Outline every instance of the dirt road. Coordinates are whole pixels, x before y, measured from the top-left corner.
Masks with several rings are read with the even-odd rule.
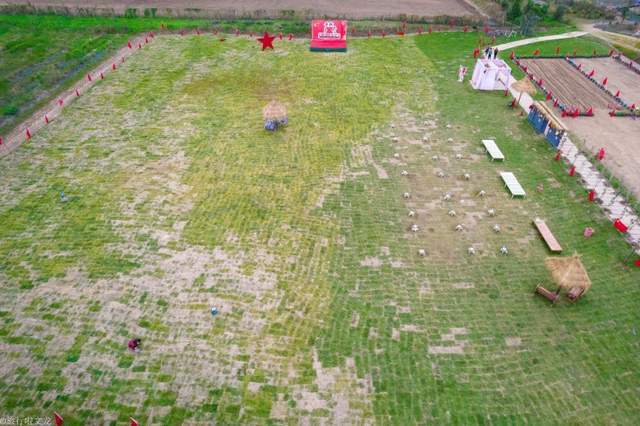
[[[195,0],[187,2],[179,2],[167,0],[150,1],[132,0],[90,0],[86,1],[72,0],[1,0],[0,4],[30,4],[37,7],[59,7],[110,10],[122,15],[129,8],[139,9],[138,15],[143,15],[146,8],[157,8],[157,14],[173,16],[175,15],[209,17],[238,17],[242,16],[259,17],[277,17],[285,15],[289,11],[295,11],[304,18],[325,16],[357,18],[382,17],[397,17],[401,15],[425,17],[430,17],[446,15],[451,16],[479,16],[478,10],[465,0],[405,0],[399,1],[377,0],[217,0]]]

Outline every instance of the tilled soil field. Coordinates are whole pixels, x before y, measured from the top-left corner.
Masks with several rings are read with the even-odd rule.
[[[474,16],[478,14],[470,4],[463,0],[405,0],[401,2],[391,2],[383,0],[353,0],[347,1],[329,0],[198,0],[187,2],[178,2],[166,0],[154,1],[132,1],[116,0],[98,1],[94,0],[81,2],[70,0],[11,0],[0,2],[0,5],[11,4],[27,4],[39,7],[48,7],[76,9],[95,9],[106,10],[111,9],[116,13],[122,14],[128,9],[137,9],[143,13],[145,9],[155,8],[154,13],[165,15],[189,15],[201,17],[238,17],[242,16],[261,17],[279,17],[289,11],[294,11],[305,16],[343,16],[351,18],[396,17],[400,15],[429,16]]]
[[[595,115],[599,113],[604,114],[613,107],[615,103],[612,97],[597,87],[594,83],[590,81],[563,59],[525,59],[520,62],[529,69],[533,74],[536,80],[542,78],[545,86],[553,92],[554,97],[558,98],[560,102],[568,106],[573,107],[578,106],[583,112],[593,106]]]
[[[615,59],[607,57],[607,58],[582,58],[575,61],[577,63],[582,65],[582,69],[589,73],[591,69],[596,71],[595,77],[599,82],[606,77],[608,78],[608,89],[613,93],[620,90],[621,94],[620,97],[629,105],[633,104],[640,105],[640,75],[635,73],[634,71],[616,61]]]

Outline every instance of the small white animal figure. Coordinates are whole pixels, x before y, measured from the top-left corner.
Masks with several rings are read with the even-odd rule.
[[[488,210],[488,214],[490,217],[494,217],[496,214],[495,209],[490,209]]]
[[[435,161],[436,161],[440,158],[439,157],[438,155],[434,155],[433,157],[432,155],[432,160]]]
[[[417,232],[419,231],[419,227],[415,224],[414,223],[411,227],[411,231],[413,232]]]
[[[507,247],[504,244],[500,249],[501,254],[506,255],[508,255],[509,252]]]
[[[412,196],[410,194],[409,192],[405,192],[403,195],[403,198],[408,199]]]
[[[484,197],[486,194],[487,193],[483,190],[481,190],[478,194],[479,197]]]
[[[422,140],[423,142],[427,142],[429,140],[429,136],[425,135],[426,136],[423,136]]]
[[[391,124],[390,126],[391,128],[395,128],[396,127],[395,124]]]
[[[394,158],[400,158],[400,154],[398,153],[394,153]]]
[[[446,127],[448,129],[450,129],[452,126],[449,124],[447,124]]]
[[[475,253],[476,253],[474,248],[473,247],[469,247],[468,250],[468,254],[471,255],[475,255]]]
[[[415,212],[411,210],[408,213],[408,217],[415,217]]]
[[[447,142],[452,143],[453,142],[453,138],[449,138],[448,137]]]
[[[458,155],[457,153],[455,157],[457,160],[461,160],[463,158],[462,154],[458,153]]]
[[[409,173],[407,172],[409,171],[403,170],[401,173],[402,176],[408,176]]]
[[[445,174],[441,171],[440,170],[437,174],[438,177],[440,178],[444,178],[445,176]]]
[[[467,181],[471,179],[471,177],[469,173],[465,173],[463,176],[466,181],[467,179]]]
[[[464,228],[462,224],[458,224],[455,228],[456,231],[460,232],[464,230]]]
[[[394,142],[399,142],[400,138],[399,140],[399,137],[393,137],[392,140]]]
[[[446,201],[450,201],[452,199],[452,195],[450,193],[446,193],[443,197],[444,200]]]
[[[500,225],[496,224],[492,228],[495,233],[499,233],[501,230],[501,229]]]
[[[426,255],[426,251],[424,249],[420,249],[419,248],[418,253],[421,257],[425,257]]]
[[[450,210],[448,213],[449,216],[451,217],[455,217],[456,215],[456,214],[455,210]]]

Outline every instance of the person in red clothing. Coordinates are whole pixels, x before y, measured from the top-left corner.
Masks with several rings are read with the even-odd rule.
[[[135,339],[133,339],[129,340],[128,345],[128,347],[131,351],[138,352],[142,349],[140,349],[141,339],[137,338]]]

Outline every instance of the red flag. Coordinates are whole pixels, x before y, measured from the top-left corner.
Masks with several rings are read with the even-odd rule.
[[[44,119],[45,117],[45,123],[48,124],[49,124],[49,120],[47,115],[45,115]]]
[[[63,419],[61,415],[56,412],[54,412],[54,421],[56,426],[62,426],[63,424]]]
[[[561,152],[562,151],[558,150],[555,157],[555,160],[558,161],[561,159]]]
[[[512,100],[511,107],[514,108],[515,108],[516,104],[517,104],[517,100],[515,98]]]
[[[80,95],[79,91],[77,90],[79,89],[75,89],[75,93],[78,98]]]
[[[293,35],[292,33],[289,33],[288,38],[288,40],[292,40],[294,36]]]
[[[632,104],[630,108],[632,111],[636,109],[636,104],[634,104],[636,103]]]
[[[589,202],[593,202],[595,199],[596,194],[594,190],[590,190],[588,194],[588,198]]]
[[[542,86],[544,81],[541,77],[538,81],[538,85],[541,86]]]
[[[114,62],[112,65],[112,70],[116,70],[116,65]]]
[[[148,39],[149,38],[145,37],[145,44],[148,44]]]
[[[131,49],[132,49],[132,45],[130,41],[128,41],[128,48]]]
[[[574,176],[576,170],[576,166],[572,166],[569,171],[569,176]]]
[[[139,422],[136,420],[132,418],[130,418],[130,426],[139,426]]]
[[[142,46],[141,43],[138,43],[138,49],[141,49]]]
[[[634,264],[635,266],[640,267],[640,259],[638,260],[636,260]]]
[[[582,66],[582,64],[578,64],[578,70],[581,70]]]
[[[401,37],[404,37],[405,33],[401,31],[397,31],[399,32],[396,32],[396,36],[397,35]]]
[[[0,145],[2,145],[3,141],[3,139],[0,135]]]
[[[608,81],[608,77],[605,77],[602,82],[602,85],[605,86],[607,85]]]
[[[558,54],[559,56],[560,51],[560,47],[558,46],[555,51],[557,56]]]
[[[593,77],[595,74],[595,69],[593,69],[588,75],[589,77]]]
[[[554,107],[557,107],[558,105],[558,98],[555,98],[553,104]]]
[[[87,74],[87,79],[88,81],[92,81],[92,78],[90,74]]]
[[[386,34],[386,33],[383,29],[381,36],[382,34],[382,38],[385,38]]]
[[[26,132],[26,140],[32,139],[31,138],[31,134],[29,129],[27,127]]]
[[[61,98],[59,98],[58,102],[59,106],[62,106],[64,102],[65,101]]]
[[[547,102],[548,101],[552,99],[552,92],[551,91],[549,92],[548,93],[546,97]]]
[[[598,152],[597,158],[599,159],[597,160],[603,160],[605,156],[605,152],[606,153],[604,148],[601,148]]]
[[[100,72],[100,77],[102,81],[104,78],[104,76],[102,72]]]
[[[614,227],[619,231],[623,233],[626,233],[628,229],[627,225],[624,224],[620,219],[616,219],[614,222]]]
[[[585,114],[588,116],[593,116],[593,107],[589,107],[589,108],[586,112]]]
[[[620,92],[621,94],[620,90],[617,90],[616,94],[614,96],[616,97],[620,97]]]

